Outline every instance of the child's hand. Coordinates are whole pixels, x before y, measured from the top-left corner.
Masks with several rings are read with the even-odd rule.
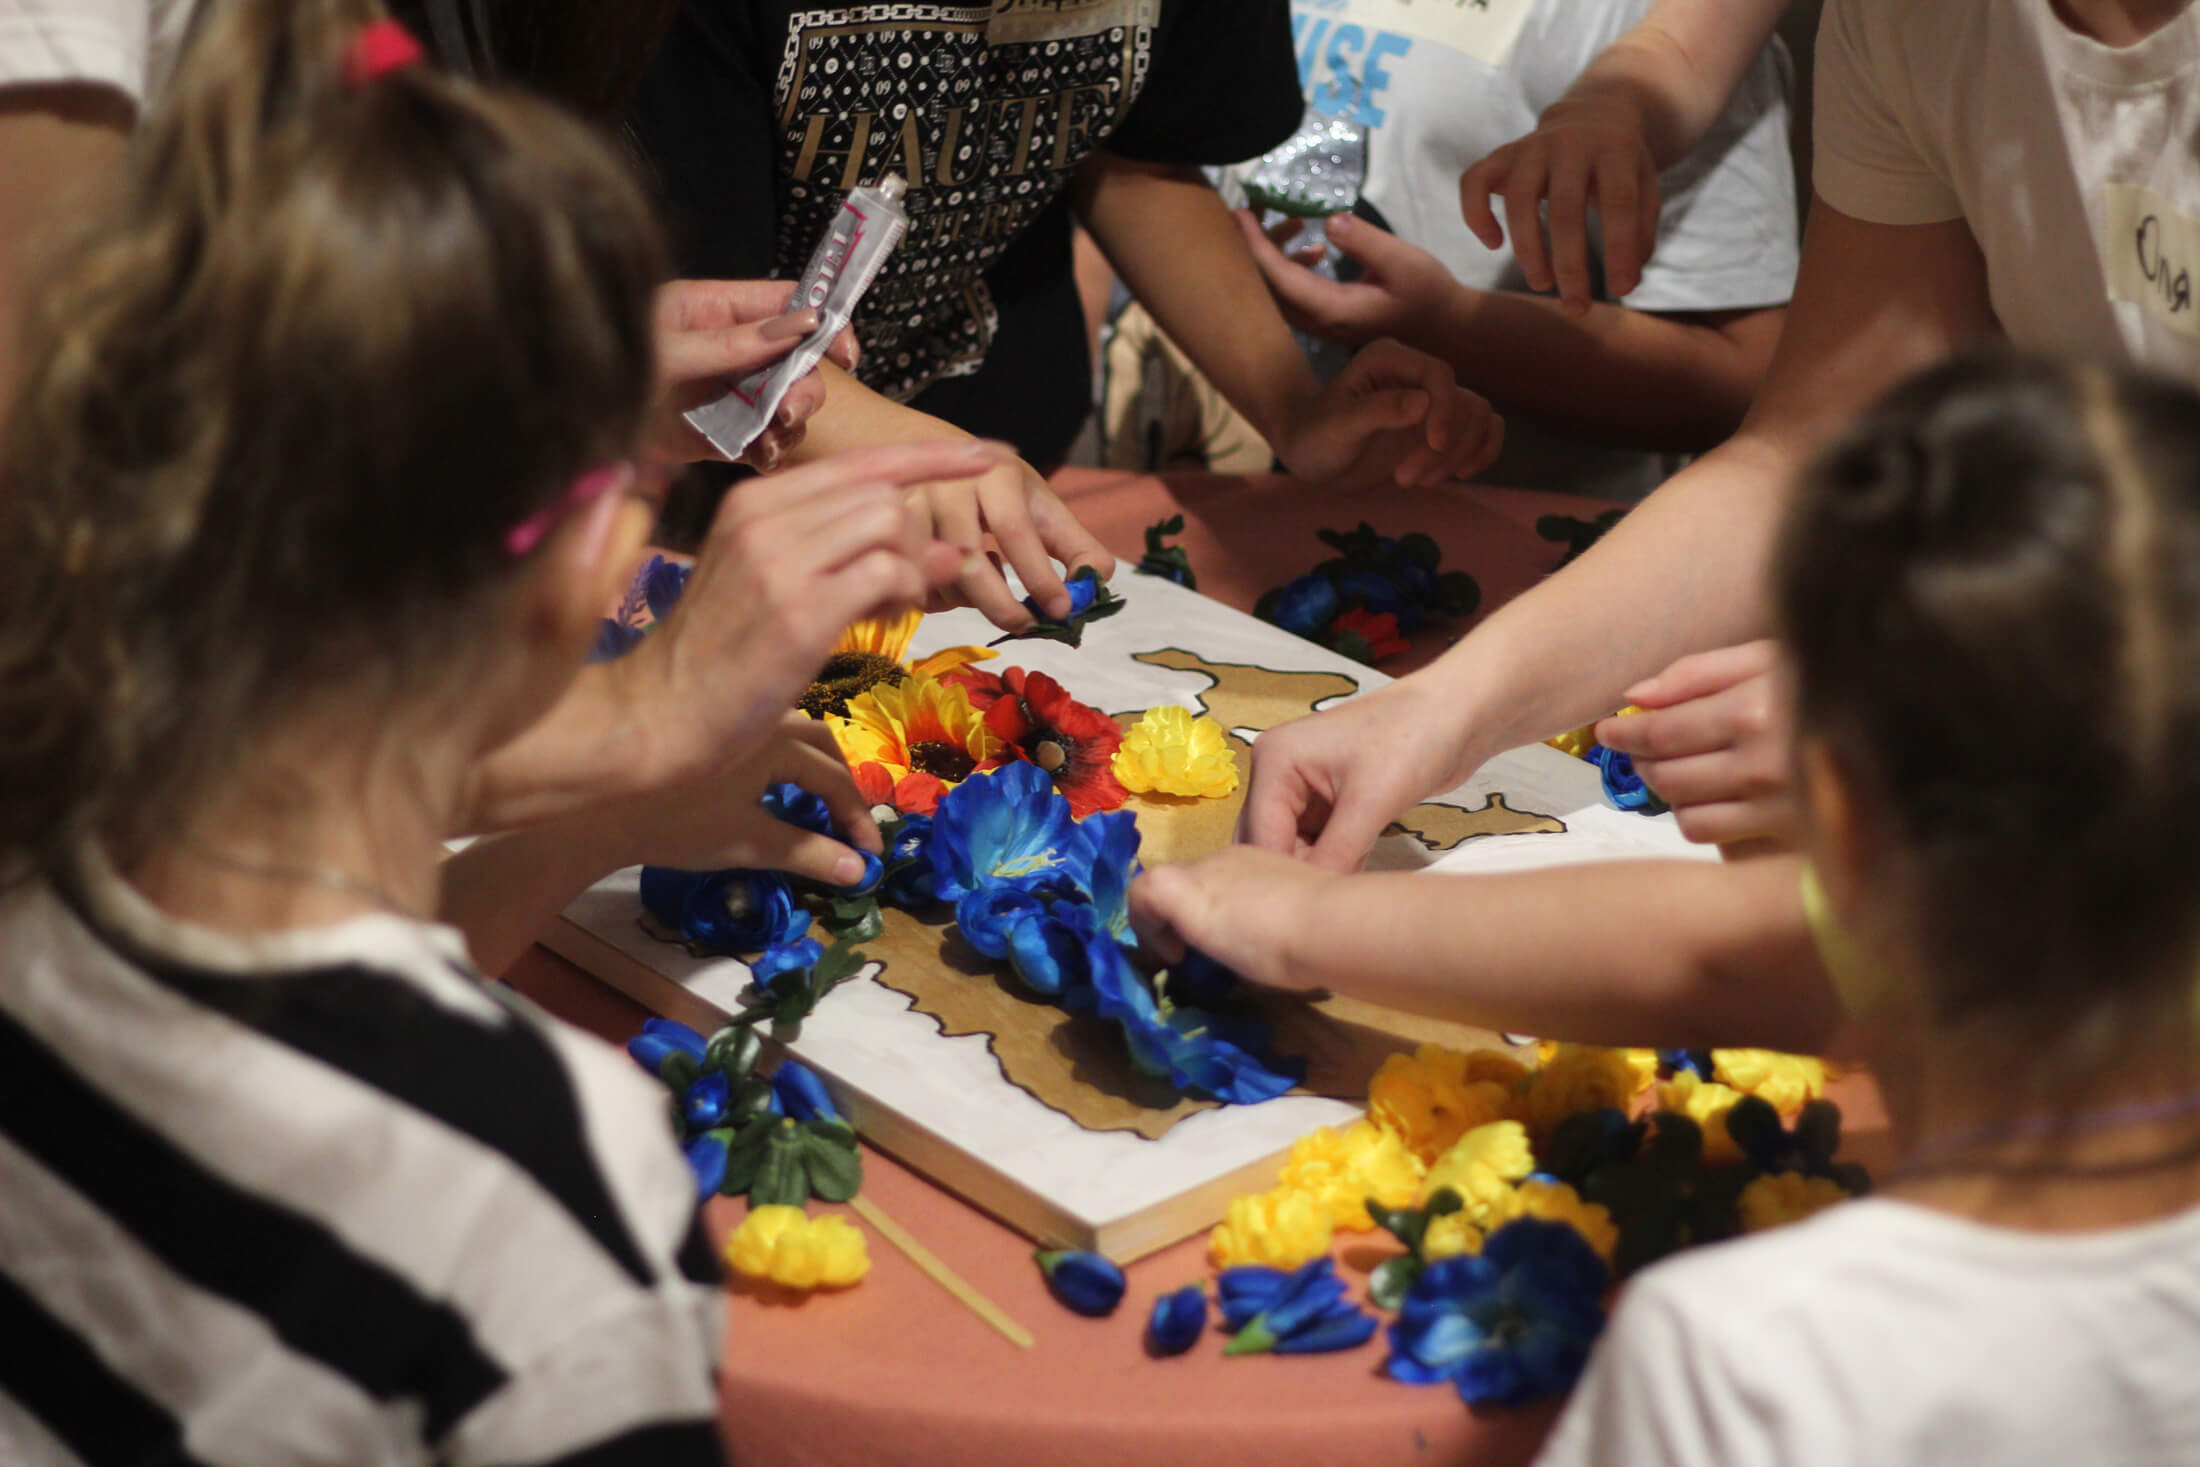
[[[756,754],[719,776],[616,801],[590,813],[588,825],[609,870],[642,863],[695,871],[729,868],[778,870],[837,886],[859,881],[865,868],[857,848],[875,855],[884,852],[880,834],[825,724],[790,711]],[[850,844],[802,829],[767,813],[759,802],[767,786],[789,781],[822,798]]]
[[[1334,899],[1338,876],[1272,853],[1241,845],[1202,859],[1152,867],[1133,882],[1129,893],[1131,921],[1141,940],[1166,962],[1178,961],[1187,947],[1197,948],[1252,983],[1296,992],[1321,989],[1324,976],[1305,972],[1298,961],[1295,934],[1301,921],[1316,920]]]
[[[1309,267],[1319,261],[1283,248],[1300,228],[1300,220],[1287,220],[1272,234],[1261,229],[1248,210],[1236,214],[1252,253],[1287,319],[1295,326],[1324,338],[1360,345],[1383,336],[1408,336],[1414,329],[1435,319],[1449,295],[1460,287],[1436,257],[1355,216],[1340,213],[1325,221],[1326,236],[1340,251],[1365,267],[1362,279],[1349,283],[1326,277]]]
[[[1418,675],[1264,732],[1254,743],[1250,785],[1237,832],[1241,841],[1340,873],[1358,869],[1387,825],[1418,801],[1459,784],[1475,767],[1454,707],[1438,688]]]
[[[841,630],[858,619],[901,612],[954,580],[962,561],[953,548],[932,538],[931,527],[904,499],[904,488],[953,475],[984,474],[1015,462],[1011,449],[967,438],[861,448],[745,483],[726,495],[676,610],[634,653],[616,664],[626,688],[627,711],[661,747],[648,766],[665,778],[688,779],[717,774],[747,757],[814,678]]]
[[[796,284],[782,281],[673,281],[658,290],[654,322],[662,403],[651,442],[659,452],[677,461],[720,460],[724,456],[684,420],[681,413],[721,395],[733,382],[783,357],[818,325],[815,310],[786,313]],[[825,385],[812,371],[795,383],[782,401],[772,425],[743,453],[741,461],[763,472],[772,469],[803,439],[806,422],[825,402]],[[829,349],[827,359],[851,370],[858,352],[852,333],[843,329]]]
[[[1503,443],[1503,421],[1484,398],[1459,386],[1448,364],[1387,338],[1363,348],[1342,374],[1322,389],[1276,445],[1278,455],[1295,476],[1347,489],[1368,488],[1391,481],[1403,487],[1431,487],[1450,480],[1473,477],[1495,459]]]
[[[1514,255],[1531,289],[1548,292],[1556,288],[1569,314],[1585,314],[1591,301],[1587,207],[1594,201],[1602,228],[1605,281],[1611,296],[1621,297],[1637,287],[1656,238],[1660,199],[1656,162],[1646,141],[1642,113],[1627,97],[1609,91],[1580,97],[1568,96],[1545,111],[1534,131],[1496,150],[1461,176],[1460,190],[1464,220],[1486,247],[1499,250],[1507,238],[1492,212],[1491,195],[1503,194]],[[1548,201],[1548,246],[1539,206]]]
[[[1636,770],[1673,809],[1682,833],[1695,842],[1725,845],[1761,841],[1793,846],[1799,835],[1799,811],[1791,781],[1790,699],[1776,642],[1765,640],[1683,658],[1625,695],[1645,713],[1605,719],[1596,726],[1599,742],[1631,756]]]
[[[1070,608],[1069,594],[1053,560],[1062,560],[1069,572],[1090,564],[1104,580],[1115,572],[1115,559],[1067,509],[1035,469],[1013,459],[972,478],[939,481],[918,486],[909,492],[910,509],[939,539],[966,552],[953,585],[931,599],[928,610],[963,603],[974,607],[1004,631],[1024,631],[1034,620],[983,547],[989,533],[1005,561],[1015,569],[1026,590],[1050,616],[1065,616]]]

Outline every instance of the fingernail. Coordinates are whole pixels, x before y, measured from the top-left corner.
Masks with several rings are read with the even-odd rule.
[[[965,446],[964,451],[967,456],[974,459],[994,457],[1002,452],[1005,445],[1001,445],[988,440],[974,440]]]
[[[853,884],[863,877],[866,865],[858,856],[845,855],[835,860],[833,877],[835,884],[844,886]]]
[[[780,340],[808,335],[817,328],[820,320],[819,313],[813,309],[784,314],[767,322],[760,328],[760,335],[767,340]]]

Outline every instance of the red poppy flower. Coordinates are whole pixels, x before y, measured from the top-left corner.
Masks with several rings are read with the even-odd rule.
[[[963,689],[972,707],[982,713],[988,710],[1005,695],[1006,690],[1002,676],[972,664],[966,664],[941,674],[936,678],[942,684]]]
[[[1356,607],[1336,615],[1332,624],[1332,635],[1339,650],[1357,656],[1356,650],[1341,644],[1347,635],[1358,639],[1367,649],[1364,660],[1372,663],[1407,651],[1410,645],[1400,634],[1395,613],[1370,613],[1364,608]]]
[[[1112,771],[1113,760],[1124,734],[1113,719],[1072,699],[1059,683],[1045,674],[1010,667],[1002,675],[1003,694],[985,711],[986,726],[1017,754],[1049,773],[1077,817],[1122,806],[1128,794]]]

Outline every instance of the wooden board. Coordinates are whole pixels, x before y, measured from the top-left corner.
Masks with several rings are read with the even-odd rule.
[[[875,964],[831,996],[783,1048],[813,1067],[866,1138],[1039,1242],[1095,1249],[1126,1261],[1214,1223],[1232,1196],[1267,1186],[1294,1139],[1317,1126],[1355,1119],[1369,1077],[1385,1056],[1427,1041],[1465,1048],[1501,1043],[1496,1035],[1337,997],[1314,1006],[1277,996],[1264,1004],[1283,1052],[1309,1061],[1307,1089],[1258,1106],[1227,1106],[1171,1095],[1135,1073],[1112,1030],[1035,1001],[939,927],[896,911],[868,950]],[[1125,573],[1115,585],[1131,604],[1088,630],[1082,650],[1036,641],[1007,643],[1000,663],[1048,672],[1081,700],[1126,718],[1165,700],[1211,713],[1232,732],[1242,766],[1259,731],[1386,680],[1379,674],[1165,582]],[[1667,818],[1650,821],[1605,807],[1593,768],[1541,746],[1501,756],[1465,786],[1406,814],[1371,864],[1468,870],[1689,851]],[[696,958],[641,931],[636,870],[612,876],[575,902],[546,944],[653,1010],[708,1032],[737,1010],[748,972],[737,960]],[[1148,863],[1197,857],[1230,841],[1243,791],[1228,801],[1133,797]],[[985,638],[974,612],[928,619],[913,652]]]

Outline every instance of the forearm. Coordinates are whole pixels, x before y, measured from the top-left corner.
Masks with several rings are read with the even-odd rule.
[[[1644,138],[1660,170],[1676,165],[1710,129],[1785,12],[1787,0],[1661,0],[1634,28],[1599,55],[1568,89],[1554,109],[1572,104],[1618,101],[1635,109],[1643,120]]]
[[[1573,437],[1629,449],[1698,453],[1728,439],[1742,422],[1771,361],[1785,311],[1777,306],[1697,318],[1659,315],[1605,302],[1592,303],[1584,315],[1569,315],[1557,298],[1457,285],[1441,307],[1399,333],[1404,340],[1451,363],[1461,384],[1486,396],[1508,417],[1517,415]],[[1581,390],[1584,381],[1597,384],[1594,393]]]
[[[1290,332],[1228,209],[1196,168],[1162,169],[1101,155],[1079,175],[1077,202],[1084,225],[1137,299],[1223,396],[1273,444],[1288,441],[1288,431],[1320,388]]]
[[[1681,861],[1596,864],[1506,875],[1461,876],[1391,873],[1344,877],[1293,946],[1293,977],[1355,998],[1458,1022],[1579,1042],[1676,1048],[1761,1047],[1808,1053],[1822,1051],[1841,1019],[1840,1004],[1811,944],[1801,905],[1797,860],[1767,859],[1733,865]]]
[[[539,825],[479,839],[443,862],[439,918],[464,934],[477,967],[486,975],[500,975],[533,944],[575,897],[620,863],[603,852],[585,817]]]
[[[563,817],[599,800],[656,788],[701,773],[706,753],[694,740],[666,736],[638,711],[642,700],[630,695],[629,686],[658,650],[647,640],[625,658],[584,668],[556,707],[515,739],[485,757],[475,772],[468,830],[452,834],[495,833]]]
[[[844,450],[874,444],[924,441],[943,438],[969,438],[970,434],[944,420],[896,402],[870,388],[835,363],[822,362],[816,370],[827,386],[824,404],[808,422],[804,439],[788,456],[789,463],[814,462]]]

